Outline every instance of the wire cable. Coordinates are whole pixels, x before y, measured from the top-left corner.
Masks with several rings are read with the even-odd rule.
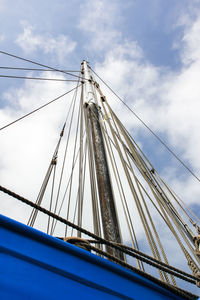
[[[69,80],[63,79],[49,78],[33,77],[21,76],[5,75],[0,74],[0,78],[4,78],[17,79],[28,79],[37,80],[52,81],[59,81],[72,82],[76,82],[79,80]]]
[[[36,65],[50,69],[54,71],[62,72],[62,73],[72,76],[79,78],[81,78],[77,75],[71,74],[62,70],[56,69],[58,68],[53,68],[53,67],[42,64],[28,59],[22,58],[24,57],[17,56],[13,54],[3,51],[0,51],[0,53],[11,57],[25,61]]]
[[[44,72],[45,71],[52,72],[56,71],[54,72],[62,72],[79,73],[80,71],[81,70],[75,71],[77,70],[57,70],[59,71],[50,69],[33,68],[28,68],[16,67],[4,66],[0,66],[0,69],[11,70],[27,71],[40,71]]]
[[[135,117],[145,126],[158,141],[171,153],[188,172],[200,182],[200,178],[182,161],[167,145],[150,127],[130,108],[122,98],[117,95],[114,91],[99,75],[90,67],[90,68],[93,72],[106,86],[118,99],[122,102]]]
[[[61,98],[78,88],[81,85],[79,85],[65,93],[55,98],[49,102],[41,106],[34,110],[19,118],[4,126],[0,128],[0,130],[2,130],[14,124],[30,115],[40,110],[45,107]]]

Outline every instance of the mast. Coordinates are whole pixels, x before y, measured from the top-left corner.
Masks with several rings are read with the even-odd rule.
[[[99,108],[96,101],[93,86],[94,81],[93,79],[87,62],[83,60],[82,65],[82,71],[84,79],[85,91],[85,99],[83,105],[86,110],[87,118],[89,122],[89,133],[91,137],[93,148],[96,171],[96,173],[100,203],[102,223],[103,223],[103,230],[105,239],[117,243],[122,243],[121,238],[117,215],[115,207],[114,199],[111,182],[108,165],[105,148],[104,144],[102,131],[100,123]],[[107,245],[106,249],[108,253],[124,261],[124,255],[118,250],[108,246]]]

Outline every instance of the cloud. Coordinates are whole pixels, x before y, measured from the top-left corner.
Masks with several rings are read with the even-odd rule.
[[[147,60],[142,49],[135,39],[127,39],[117,27],[115,21],[121,18],[119,7],[112,2],[105,1],[93,1],[87,0],[82,7],[82,16],[80,23],[85,32],[90,35],[90,44],[93,50],[101,49],[104,56],[104,61],[95,63],[95,70],[126,102],[146,123],[146,124],[165,140],[169,147],[188,165],[199,175],[200,159],[199,155],[200,149],[199,133],[200,129],[199,119],[200,103],[199,99],[200,91],[199,81],[200,75],[199,61],[200,57],[199,28],[200,24],[199,11],[196,6],[186,10],[182,10],[176,24],[172,24],[172,27],[179,30],[174,40],[181,62],[181,66],[179,70],[175,70],[161,66],[157,67]],[[187,204],[198,203],[200,192],[198,186],[199,184],[188,172],[186,177],[178,162],[175,168],[171,165],[161,161],[164,168],[162,174],[166,180]],[[114,99],[112,93],[102,85],[100,86],[107,97],[108,101],[122,121],[140,144],[146,143],[145,139],[149,133],[144,127],[124,106],[118,99]],[[158,149],[155,149],[159,159],[162,159],[163,149],[161,145],[160,158]],[[87,18],[83,15],[87,10]],[[97,45],[102,39],[104,42]]]
[[[175,42],[174,47],[180,50],[181,54],[182,62],[187,65],[196,61],[196,62],[200,60],[200,39],[199,35],[200,27],[200,21],[199,14],[200,8],[198,5],[195,10],[194,6],[193,9],[189,6],[188,12],[183,14],[178,20],[176,26],[184,29],[184,34],[181,39],[180,37],[179,43]],[[200,4],[200,2],[196,0],[196,4]]]
[[[200,44],[198,34],[200,23],[200,18],[196,17],[196,19],[190,20],[190,25],[185,26],[182,37],[182,42],[184,46],[180,48],[180,54],[183,64],[179,71],[175,71],[160,67],[156,67],[146,60],[142,51],[135,41],[126,41],[123,43],[116,43],[114,49],[107,51],[103,63],[96,63],[96,70],[113,88],[120,95],[126,100],[129,106],[133,108],[152,129],[159,133],[165,133],[168,137],[168,141],[172,147],[178,149],[174,151],[182,154],[182,158],[190,163],[195,170],[200,169],[200,161],[198,153],[200,148],[199,133],[199,120],[200,103],[199,99],[200,91],[199,81],[200,73],[199,63],[200,59]],[[133,124],[141,127],[144,125],[135,123],[132,116]],[[127,112],[124,117],[127,123]],[[187,57],[187,65],[185,62]]]
[[[5,39],[5,35],[0,35],[0,43],[4,41]]]
[[[199,151],[200,147],[199,134],[199,65],[199,51],[200,47],[197,34],[199,26],[199,20],[197,16],[184,23],[181,28],[182,39],[178,39],[179,44],[178,48],[182,65],[180,69],[175,71],[169,68],[157,67],[147,60],[143,50],[134,38],[128,39],[119,29],[117,24],[121,19],[120,8],[114,2],[106,1],[89,1],[84,2],[81,7],[81,16],[79,26],[81,33],[87,36],[84,46],[92,51],[101,52],[102,61],[95,64],[95,69],[126,102],[155,132],[165,137],[167,141],[183,159],[189,162],[194,169],[198,170],[200,166]],[[59,131],[61,127],[60,118],[65,108],[61,105],[56,109],[54,105],[46,110],[19,123],[13,129],[9,128],[1,136],[1,143],[0,156],[4,159],[0,161],[2,183],[15,191],[20,191],[25,196],[31,200],[35,199],[57,139]],[[2,125],[6,123],[36,107],[43,103],[40,99],[49,100],[68,89],[66,85],[54,83],[27,82],[19,88],[11,90],[4,94],[4,98],[7,102],[7,106],[1,112]],[[26,23],[23,33],[17,38],[17,42],[27,54],[42,52],[49,55],[61,57],[73,54],[69,50],[66,54],[64,45],[72,43],[71,49],[76,46],[69,36],[60,35],[56,37],[46,34],[42,35],[35,32],[34,28]],[[172,168],[165,159],[165,169],[162,174],[187,203],[198,203],[200,194],[199,189],[191,177],[187,179],[183,178],[177,168]],[[139,134],[144,126],[136,120],[118,100],[114,99],[110,91],[101,86],[108,100],[122,121],[128,128],[139,143],[145,142],[146,134],[144,130],[142,139]],[[142,228],[136,208],[132,202],[131,212],[134,217],[135,228],[140,240],[142,233]],[[124,177],[123,186],[127,191],[128,199],[133,199]],[[24,207],[19,210],[19,217],[24,221]],[[67,166],[70,170],[71,155],[67,160]],[[11,216],[16,217],[16,210],[13,209]],[[10,206],[5,204],[4,211],[8,211]],[[89,220],[87,210],[85,210],[86,220]],[[158,155],[156,148],[150,149]],[[128,241],[128,233],[123,235]],[[89,184],[87,184],[87,193],[89,194]],[[75,192],[72,198],[76,199]],[[155,216],[156,225],[158,220]]]
[[[81,11],[79,28],[88,35],[89,33],[89,37],[90,43],[86,46],[87,50],[92,49],[92,51],[101,51],[112,48],[115,43],[120,40],[121,36],[121,32],[115,29],[117,23],[120,22],[120,14],[118,13],[119,9],[118,5],[112,1],[102,0],[89,0],[84,2],[81,6]]]
[[[200,103],[199,99],[200,91],[199,85],[200,71],[199,65],[200,49],[198,33],[200,20],[198,12],[195,18],[188,15],[189,21],[182,26],[177,36],[179,56],[181,61],[181,67],[177,70],[154,66],[151,62],[146,59],[145,55],[140,46],[135,40],[129,40],[118,34],[116,39],[112,39],[112,48],[105,47],[105,54],[103,62],[96,63],[95,70],[126,102],[146,123],[150,127],[160,136],[165,139],[170,148],[188,164],[199,175],[200,163],[199,153],[200,151],[200,141],[199,137],[200,127],[199,119]],[[172,167],[169,160],[165,159],[164,164],[161,160],[163,170],[160,172],[164,179],[182,199],[187,207],[193,204],[199,204],[200,193],[199,184],[189,173],[185,174],[178,164]],[[142,144],[146,144],[149,140],[146,141],[147,132],[142,125],[117,99],[113,100],[113,95],[107,88],[103,87],[104,92],[108,100],[122,121],[132,134],[134,138]],[[152,208],[151,213],[157,229],[161,235],[163,243],[170,259],[170,263],[174,263],[173,258],[174,249],[177,245],[163,222]],[[142,235],[142,226],[138,216],[137,210],[130,207],[132,216],[134,216],[134,227],[140,244]],[[180,252],[180,260],[176,259],[176,265],[186,270],[186,268],[183,263],[184,258]],[[155,159],[160,159],[157,148],[149,147]],[[125,191],[127,190],[126,181],[124,180]],[[132,199],[131,194],[127,199]],[[120,40],[117,38],[121,36]],[[142,249],[144,250],[142,242]]]
[[[197,35],[200,19],[198,14],[195,18],[191,18],[189,22],[182,27],[177,39],[180,43],[179,48],[179,56],[182,64],[179,70],[174,71],[173,69],[154,66],[151,62],[147,60],[143,51],[138,43],[134,40],[129,40],[125,38],[119,41],[118,38],[112,41],[113,48],[105,47],[104,51],[104,60],[95,64],[95,71],[106,81],[146,123],[156,133],[163,138],[171,149],[188,165],[199,175],[200,165],[200,141],[199,137],[200,127],[199,119],[200,103],[199,99],[200,89],[199,81],[200,75],[199,61],[200,57],[200,46]],[[200,191],[198,182],[187,172],[187,177],[183,168],[181,169],[179,163],[171,165],[170,159],[161,160],[163,156],[159,154],[157,147],[150,147],[151,155],[154,159],[159,161],[162,166],[161,176],[184,202],[186,208],[194,204],[199,204]],[[113,99],[112,93],[101,84],[101,87],[109,102],[121,120],[132,134],[133,138],[142,145],[149,143],[149,136],[146,140],[147,132],[143,126],[122,104],[117,98]],[[149,207],[150,211],[168,255],[170,263],[174,264],[173,258],[174,248],[177,248],[177,244],[165,225],[153,209]],[[129,207],[133,220],[135,230],[143,251],[149,251],[144,246],[142,238],[144,234],[142,225],[136,208],[131,203]],[[182,269],[189,271],[183,262],[185,259],[181,252],[175,263]],[[128,185],[125,178],[122,181],[124,186],[124,190],[128,193]],[[129,239],[127,232],[123,234],[125,241]],[[130,193],[126,199],[133,199]],[[120,213],[121,221],[123,218],[121,208]],[[149,153],[145,153],[149,158]],[[121,176],[124,171],[120,171]],[[125,225],[121,226],[124,230]],[[180,33],[182,36],[180,41]]]
[[[34,54],[38,51],[40,50],[45,54],[50,54],[57,58],[60,63],[63,63],[66,57],[72,52],[73,52],[76,46],[76,42],[73,41],[69,36],[61,34],[56,37],[53,36],[48,33],[44,34],[43,35],[34,33],[34,27],[29,24],[26,22],[22,22],[23,28],[23,33],[18,36],[16,40],[17,45],[22,48],[25,54],[29,55]]]
[[[33,201],[35,201],[52,155],[59,137],[60,132],[64,122],[69,104],[73,94],[62,98],[56,102],[10,127],[2,131],[0,137],[2,145],[0,152],[2,158],[0,164],[0,172],[1,184],[9,188],[17,191]],[[3,97],[7,105],[0,110],[1,122],[1,126],[5,125],[66,92],[71,89],[72,85],[61,82],[50,82],[30,81],[26,80],[20,87],[7,90]],[[31,210],[23,205],[18,205],[11,199],[5,196],[3,208],[1,212],[23,222],[27,222],[27,213]],[[64,79],[64,76],[54,73],[51,77]],[[49,77],[45,72],[40,77]],[[15,209],[12,210],[8,208],[13,206],[13,202]]]
[[[198,120],[200,107],[200,103],[199,99],[200,91],[199,81],[200,71],[200,40],[197,33],[200,28],[200,18],[199,16],[194,19],[190,20],[190,24],[187,24],[183,33],[182,42],[180,46],[180,55],[182,59],[183,65],[179,72],[172,74],[169,82],[168,91],[166,95],[167,103],[167,112],[166,117],[170,122],[167,129],[173,143],[183,148],[185,153],[184,155],[192,164],[197,171],[200,167],[200,160],[198,154],[198,149],[200,149],[199,137],[199,124]]]

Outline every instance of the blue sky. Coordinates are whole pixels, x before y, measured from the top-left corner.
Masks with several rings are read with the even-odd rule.
[[[200,178],[200,125],[199,120],[200,102],[200,0],[125,0],[87,0],[83,1],[23,0],[0,0],[0,17],[1,21],[0,38],[0,50],[58,68],[79,70],[82,59],[87,59],[95,70],[126,102],[181,158]],[[39,117],[30,117],[30,121],[24,121],[14,127],[1,132],[0,167],[0,176],[3,184],[21,193],[31,197],[40,179],[35,180],[36,174],[34,159],[39,155],[40,159],[39,167],[45,168],[48,162],[48,155],[54,144],[60,127],[59,116],[63,109],[62,104],[53,111],[47,109],[48,117],[44,121],[42,112]],[[178,192],[186,203],[199,212],[200,185],[155,139],[116,99],[111,101],[116,112],[120,113],[121,119],[129,129],[165,180]],[[72,86],[61,83],[43,83],[0,78],[0,121],[2,126],[57,96]],[[30,67],[34,66],[7,56],[0,54],[0,66]],[[14,208],[8,212],[8,205],[4,204],[1,211],[11,216],[16,216]],[[16,72],[1,70],[0,74],[16,75]],[[18,208],[19,219],[23,220],[23,208]],[[49,138],[49,142],[44,143],[44,133]],[[27,143],[28,150],[21,146],[23,141]],[[35,150],[36,142],[40,142],[42,146]],[[24,187],[24,181],[27,175],[29,179]],[[111,96],[104,86],[103,91]],[[29,163],[32,174],[26,167]],[[53,120],[53,125],[49,125],[49,120]],[[21,179],[17,177],[20,171]],[[14,151],[18,159],[14,156]]]
[[[180,64],[180,59],[176,49],[173,49],[173,43],[176,38],[181,39],[183,32],[182,28],[178,28],[176,23],[180,15],[188,11],[193,10],[189,7],[199,7],[198,1],[193,1],[193,6],[190,1],[185,0],[181,1],[177,0],[165,2],[161,1],[126,1],[123,4],[120,0],[107,2],[102,8],[101,15],[95,16],[95,9],[96,1],[88,3],[84,1],[78,1],[68,2],[60,0],[58,4],[53,1],[36,1],[32,3],[21,0],[16,2],[12,1],[12,11],[6,1],[1,1],[1,17],[2,23],[1,28],[1,32],[4,37],[4,41],[2,46],[11,48],[16,53],[20,53],[20,49],[15,43],[16,38],[22,31],[23,27],[22,23],[26,22],[34,28],[35,34],[57,36],[61,35],[73,36],[72,40],[75,40],[78,46],[75,50],[77,59],[82,60],[87,54],[85,48],[87,43],[91,38],[92,32],[91,28],[81,27],[80,23],[88,19],[87,15],[92,13],[98,24],[100,30],[103,28],[108,29],[112,27],[116,32],[121,34],[120,40],[128,39],[137,41],[140,46],[143,50],[146,58],[157,66],[161,65],[173,68]],[[105,54],[96,49],[91,49],[96,61],[99,57],[103,58]],[[108,10],[108,16],[104,16],[105,10]],[[40,55],[38,50],[33,56]],[[98,31],[94,34],[98,35]],[[74,64],[74,61],[70,63]]]

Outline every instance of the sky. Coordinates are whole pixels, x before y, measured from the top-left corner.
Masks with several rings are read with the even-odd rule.
[[[199,121],[200,101],[200,0],[150,0],[87,0],[83,1],[23,0],[0,0],[0,17],[1,21],[0,38],[0,50],[56,68],[71,70],[79,70],[82,59],[88,60],[91,66],[150,128],[158,135],[195,174],[200,179],[200,125]],[[53,104],[36,115],[31,116],[0,132],[1,145],[0,154],[0,174],[1,184],[33,200],[36,195],[58,135],[64,118],[65,102],[60,100],[57,105]],[[186,205],[192,208],[200,216],[200,184],[155,138],[122,104],[118,99],[110,100],[124,123],[162,176],[182,198]],[[1,127],[56,97],[73,87],[74,83],[58,82],[47,82],[4,78],[0,78],[0,123]],[[1,200],[0,205],[2,213],[22,221],[24,220],[24,206],[16,207],[14,201],[6,197],[6,201]],[[25,67],[35,66],[0,53],[0,66]],[[20,75],[15,71],[8,71],[1,69],[0,75]],[[102,90],[111,98],[111,93],[103,85]],[[30,76],[36,75],[31,71],[22,74]],[[54,74],[54,78],[65,78],[60,75]],[[43,77],[48,76],[44,72]]]

